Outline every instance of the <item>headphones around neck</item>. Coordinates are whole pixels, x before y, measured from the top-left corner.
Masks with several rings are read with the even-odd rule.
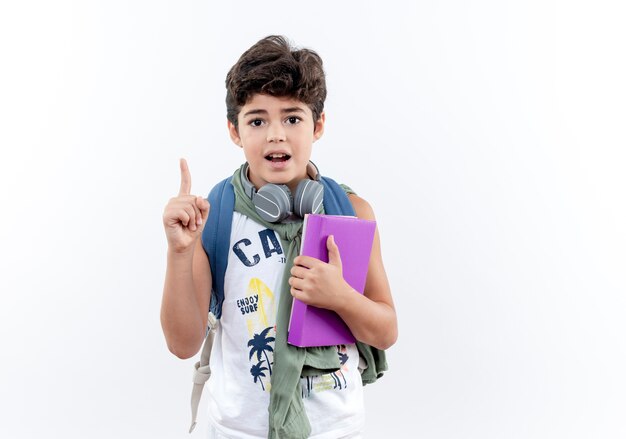
[[[287,185],[267,183],[257,191],[248,178],[249,163],[245,163],[241,170],[241,179],[244,191],[251,199],[257,212],[263,220],[273,223],[279,222],[293,214],[303,218],[305,214],[317,212],[323,202],[323,186],[320,180],[321,176],[317,167],[313,162],[309,162],[306,173],[314,179],[304,179],[299,182],[293,197]]]

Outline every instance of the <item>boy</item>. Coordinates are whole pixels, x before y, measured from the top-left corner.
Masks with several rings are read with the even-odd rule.
[[[356,294],[342,278],[341,257],[332,237],[328,238],[329,263],[297,255],[302,218],[289,210],[275,221],[253,203],[254,194],[284,185],[279,191],[299,200],[306,182],[319,178],[316,167],[310,163],[312,144],[323,135],[325,119],[323,109],[326,91],[322,61],[314,51],[293,49],[282,36],[270,36],[259,41],[243,54],[227,75],[227,118],[230,137],[243,151],[247,163],[232,176],[236,195],[221,317],[211,356],[212,376],[208,383],[209,415],[213,437],[252,438],[277,437],[307,437],[322,438],[359,437],[364,421],[362,385],[359,369],[359,349],[354,345],[335,347],[332,355],[341,368],[328,374],[300,377],[302,364],[315,363],[318,351],[287,346],[283,321],[291,303],[291,295],[311,305],[333,310],[344,320],[356,338],[373,349],[387,349],[396,341],[397,323],[389,285],[382,262],[378,231],[375,236],[364,295]],[[191,179],[186,162],[181,159],[181,182],[179,195],[171,199],[165,208],[163,218],[168,244],[168,258],[161,313],[162,326],[170,352],[181,358],[190,358],[198,352],[206,333],[212,281],[210,263],[201,240],[210,206],[203,197],[190,195]],[[373,210],[367,202],[353,193],[349,197],[358,217],[374,220]],[[291,398],[288,382],[295,373],[297,398]],[[320,213],[319,205],[310,207],[309,212]]]

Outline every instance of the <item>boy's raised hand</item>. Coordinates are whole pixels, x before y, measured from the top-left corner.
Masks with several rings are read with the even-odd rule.
[[[186,160],[181,158],[180,163],[181,181],[178,196],[171,198],[165,208],[163,215],[163,222],[168,243],[170,250],[179,253],[184,253],[189,251],[193,251],[194,244],[201,234],[207,219],[210,207],[208,201],[200,196],[191,195],[191,177]]]

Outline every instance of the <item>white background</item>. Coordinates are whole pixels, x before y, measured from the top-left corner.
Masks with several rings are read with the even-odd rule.
[[[243,161],[242,152],[227,139],[223,78],[243,51],[266,34],[284,34],[298,45],[316,49],[324,59],[329,89],[326,132],[312,154],[323,173],[349,184],[375,207],[381,232],[383,253],[399,316],[400,339],[388,352],[390,370],[380,382],[366,388],[367,438],[622,438],[626,436],[626,271],[626,180],[624,14],[614,3],[569,1],[320,1],[316,2],[86,1],[4,1],[0,7],[0,265],[0,436],[6,438],[186,438],[192,360],[178,360],[167,351],[158,320],[167,247],[160,219],[164,205],[179,189],[178,157],[188,158],[195,192],[202,195]]]

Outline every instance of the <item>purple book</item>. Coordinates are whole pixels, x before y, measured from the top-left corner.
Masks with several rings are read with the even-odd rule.
[[[343,276],[347,283],[359,293],[363,295],[376,225],[375,221],[361,219],[349,216],[343,216],[310,214],[305,216],[302,243],[300,254],[317,258],[324,262],[328,262],[327,239],[329,235],[333,235],[341,256],[342,262]],[[299,347],[326,346],[355,343],[355,339],[348,327],[338,315],[332,311],[308,305],[294,298],[288,332],[288,343]]]

